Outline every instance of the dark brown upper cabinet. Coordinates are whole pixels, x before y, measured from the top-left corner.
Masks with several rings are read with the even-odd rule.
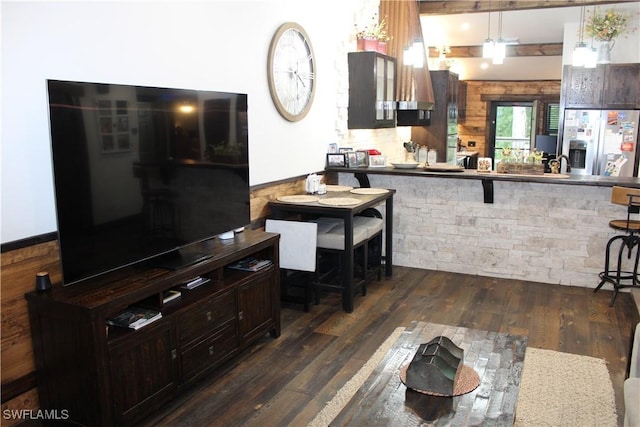
[[[396,105],[395,98],[396,76],[396,59],[376,52],[352,52],[348,54],[349,82],[348,129],[363,129],[390,128],[396,126]]]
[[[562,98],[561,102],[565,108],[597,108],[601,109],[610,108],[624,108],[629,109],[640,108],[640,64],[634,63],[632,64],[603,64],[593,68],[573,67],[569,65],[564,65],[562,83]]]

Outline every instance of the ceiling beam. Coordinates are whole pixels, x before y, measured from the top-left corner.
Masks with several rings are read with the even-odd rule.
[[[510,57],[546,56],[562,56],[563,52],[563,43],[548,43],[544,44],[530,44],[506,46],[506,55]],[[447,58],[473,58],[482,57],[482,46],[452,46],[449,53],[446,54]],[[429,57],[433,58],[438,57],[440,53],[437,48],[429,47]]]
[[[573,7],[597,5],[602,5],[627,2],[631,3],[638,2],[638,0],[558,0],[536,1],[455,1],[418,0],[419,13],[422,15],[443,15],[500,11],[509,11],[566,7]]]

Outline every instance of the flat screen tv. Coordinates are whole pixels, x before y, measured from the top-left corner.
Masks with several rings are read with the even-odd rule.
[[[69,285],[143,262],[150,262],[163,267],[174,268],[200,261],[207,254],[192,249],[199,243],[250,224],[247,103],[247,94],[112,84],[48,80],[49,113],[58,229],[64,285]]]

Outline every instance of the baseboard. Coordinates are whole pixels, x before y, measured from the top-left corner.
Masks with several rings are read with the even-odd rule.
[[[2,383],[1,388],[2,388],[1,397],[2,404],[4,404],[8,401],[38,386],[35,375],[35,372],[31,372],[15,380]]]

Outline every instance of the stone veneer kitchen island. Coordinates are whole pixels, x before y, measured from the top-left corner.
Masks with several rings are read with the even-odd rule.
[[[612,218],[626,218],[626,207],[612,204],[610,200],[612,186],[617,185],[640,188],[640,180],[633,178],[574,176],[559,178],[551,176],[513,176],[498,174],[481,174],[472,169],[461,172],[426,172],[421,169],[403,170],[388,168],[330,168],[326,170],[328,182],[342,185],[361,186],[354,174],[369,181],[371,188],[395,188],[393,259],[395,265],[511,279],[595,288],[599,282],[598,274],[603,270],[606,242],[615,233],[607,224]]]

